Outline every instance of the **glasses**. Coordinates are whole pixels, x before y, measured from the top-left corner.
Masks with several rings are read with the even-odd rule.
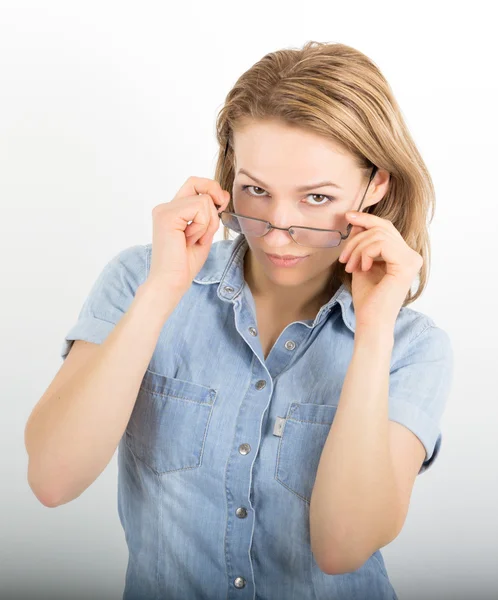
[[[338,230],[312,228],[312,227],[291,226],[287,228],[276,227],[269,222],[258,218],[250,217],[227,211],[222,211],[218,213],[221,221],[226,227],[235,232],[258,237],[263,237],[273,229],[287,231],[295,243],[303,246],[320,248],[335,247],[341,244],[341,242],[349,237],[353,224],[347,225],[345,234]],[[377,170],[377,166],[374,166],[360,204],[357,210],[360,211],[362,205],[369,186]],[[221,173],[222,173],[228,149],[228,141],[227,141]]]

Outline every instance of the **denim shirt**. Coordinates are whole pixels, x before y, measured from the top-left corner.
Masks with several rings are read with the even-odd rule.
[[[342,285],[313,319],[290,323],[282,332],[265,360],[258,333],[253,296],[244,279],[244,255],[249,246],[241,233],[236,239],[213,242],[206,262],[165,323],[143,379],[129,422],[118,447],[118,510],[129,552],[123,599],[214,600],[330,600],[397,599],[380,551],[376,551],[357,571],[334,575],[323,572],[315,562],[310,543],[309,514],[310,500],[320,456],[335,415],[354,344],[355,318],[352,297]],[[434,462],[441,445],[440,422],[452,379],[453,357],[449,336],[426,315],[404,307],[396,320],[389,383],[389,418],[404,425],[420,439],[427,453],[421,472]],[[76,338],[100,344],[127,310],[137,289],[147,277],[151,260],[151,244],[126,247],[106,265],[94,284],[76,322],[65,337],[62,350],[63,359]]]

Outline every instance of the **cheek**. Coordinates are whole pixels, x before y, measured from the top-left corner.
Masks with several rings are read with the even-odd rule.
[[[233,212],[237,212],[237,207],[239,210],[247,206],[247,201],[245,201],[243,197],[242,192],[235,190],[232,194],[232,201],[235,211]]]
[[[331,268],[338,259],[342,251],[341,246],[325,249],[322,251],[317,251],[315,255],[311,256],[314,260],[315,264],[319,265],[321,269]]]

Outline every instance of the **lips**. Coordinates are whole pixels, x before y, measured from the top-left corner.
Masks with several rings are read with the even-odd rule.
[[[265,253],[266,259],[273,264],[278,267],[284,268],[293,267],[299,264],[308,257],[308,255],[295,257],[290,259],[281,258]]]
[[[308,255],[299,256],[289,255],[281,255],[271,254],[267,253],[267,255],[273,257],[277,259],[284,260],[290,260],[294,259],[303,258]]]

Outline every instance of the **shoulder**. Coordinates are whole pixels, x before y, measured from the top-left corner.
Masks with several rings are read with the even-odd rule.
[[[150,262],[150,252],[149,248],[152,244],[136,244],[125,248],[120,251],[112,257],[107,266],[109,268],[121,268],[137,275],[147,275],[148,273]]]
[[[133,296],[136,290],[146,279],[148,272],[148,264],[146,246],[142,244],[138,244],[124,248],[109,258],[101,270],[92,287],[88,300],[88,302],[96,302],[102,297],[108,298],[114,296],[117,298],[124,296]]]
[[[432,317],[422,312],[404,306],[400,311],[395,327],[395,343],[405,351],[416,345],[423,345],[427,347],[435,345],[444,345],[449,349],[451,346],[451,340],[447,331],[436,323]]]
[[[132,280],[141,281],[148,275],[149,256],[147,250],[147,245],[141,244],[137,244],[125,248],[112,255],[104,264],[96,283],[102,282],[115,277],[125,277]]]
[[[424,387],[424,385],[443,385],[444,380],[450,382],[453,376],[454,362],[454,351],[451,337],[447,331],[439,325],[428,315],[410,308],[402,308],[398,317],[395,328],[394,343],[391,361],[391,375],[403,372],[402,378],[407,386],[411,385],[414,389]]]

